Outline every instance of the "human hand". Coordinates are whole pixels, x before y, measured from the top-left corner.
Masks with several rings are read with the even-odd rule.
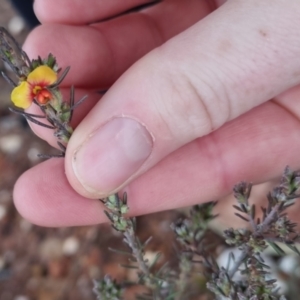
[[[99,197],[121,190],[127,190],[131,214],[136,215],[180,207],[217,199],[229,193],[233,185],[241,180],[261,182],[280,175],[287,164],[294,168],[299,168],[300,126],[300,108],[299,101],[300,65],[299,54],[300,4],[298,0],[291,0],[288,5],[279,0],[232,0],[217,8],[211,0],[167,0],[140,12],[113,18],[122,12],[147,1],[139,0],[117,1],[76,1],[66,0],[53,5],[53,0],[35,0],[36,14],[44,24],[31,33],[24,47],[31,57],[44,56],[52,51],[61,66],[71,66],[71,71],[63,83],[66,90],[74,83],[79,97],[89,92],[89,99],[75,116],[76,129],[69,143],[65,159],[52,159],[42,163],[23,174],[16,184],[14,195],[16,206],[22,215],[34,223],[46,226],[62,226],[95,224],[105,220]],[[55,141],[50,131],[33,126],[36,133],[53,145]],[[99,95],[93,92],[114,84],[98,103]]]

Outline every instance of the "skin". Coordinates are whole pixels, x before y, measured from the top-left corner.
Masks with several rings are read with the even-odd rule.
[[[34,30],[29,36],[23,47],[30,57],[45,56],[50,52],[54,53],[61,67],[71,66],[71,72],[62,84],[66,93],[72,83],[78,88],[77,98],[87,93],[90,99],[75,115],[74,125],[76,129],[69,143],[65,160],[53,159],[43,162],[25,173],[17,181],[14,192],[15,205],[21,214],[33,223],[45,226],[69,226],[94,224],[106,221],[101,204],[97,199],[110,192],[124,191],[128,193],[131,214],[137,215],[186,206],[220,198],[230,193],[232,186],[242,179],[258,183],[280,176],[286,164],[295,169],[299,168],[300,126],[299,122],[300,112],[300,62],[299,57],[300,1],[291,0],[288,6],[280,0],[227,1],[168,0],[135,13],[122,15],[121,13],[148,1],[136,0],[90,0],[88,6],[84,0],[66,0],[53,5],[53,0],[35,0],[35,12],[43,25]],[[122,184],[115,178],[128,173],[122,169],[119,174],[111,174],[110,181],[94,189],[89,189],[89,182],[78,175],[74,163],[78,151],[96,129],[104,127],[111,119],[125,117],[138,121],[148,131],[152,139],[151,156],[131,175],[123,178]],[[32,126],[36,134],[55,146],[55,140],[50,131],[40,127]],[[90,153],[100,153],[103,162],[115,146],[109,142]],[[95,163],[93,155],[85,155],[82,164],[87,165]],[[100,99],[94,91],[108,87],[110,91]],[[35,108],[31,107],[29,111],[34,112]]]

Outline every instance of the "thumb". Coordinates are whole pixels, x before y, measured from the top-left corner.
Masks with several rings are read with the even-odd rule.
[[[86,117],[75,131],[68,146],[66,157],[66,170],[69,181],[76,191],[84,196],[92,198],[99,198],[115,192],[152,167],[169,154],[184,145],[217,129],[225,123],[273,97],[300,82],[300,63],[298,56],[300,41],[298,34],[300,27],[300,1],[294,0],[287,6],[281,0],[269,1],[256,0],[250,1],[234,1],[229,1],[209,16],[147,55],[125,73]]]

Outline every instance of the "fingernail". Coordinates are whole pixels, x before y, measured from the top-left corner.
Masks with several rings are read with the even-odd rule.
[[[153,145],[153,138],[144,125],[133,119],[126,117],[117,117],[112,119],[92,133],[82,145],[75,150],[72,163],[74,172],[78,180],[87,191],[94,194],[105,195],[109,194],[114,191],[130,178],[134,174],[136,173],[151,153]]]

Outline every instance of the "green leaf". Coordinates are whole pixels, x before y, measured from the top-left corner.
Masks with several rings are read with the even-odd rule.
[[[109,247],[108,250],[115,253],[119,254],[124,255],[132,256],[132,253],[130,252],[125,251],[112,248]]]
[[[52,70],[53,68],[54,67],[56,62],[56,58],[50,53],[48,56],[46,63]]]
[[[285,243],[287,244],[285,245],[298,255],[300,256],[300,253],[296,246],[295,246],[292,244]]]
[[[277,244],[272,242],[268,242],[269,245],[274,249],[277,254],[281,255],[285,255],[285,253]]]

